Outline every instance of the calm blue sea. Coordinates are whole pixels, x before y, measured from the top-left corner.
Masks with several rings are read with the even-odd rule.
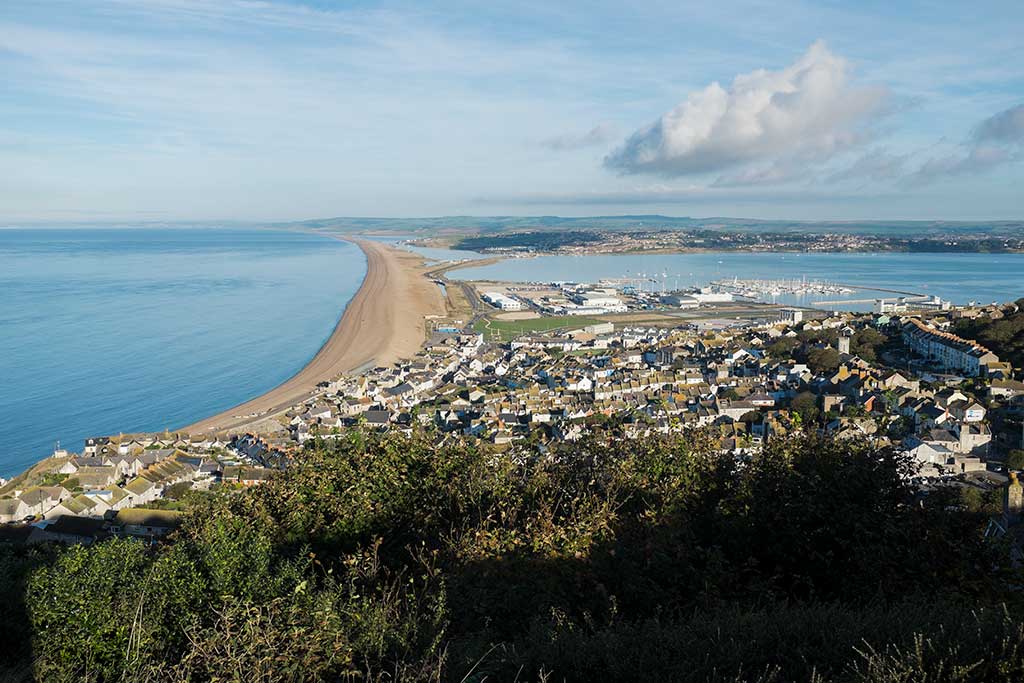
[[[1006,301],[1024,296],[1024,254],[931,254],[909,253],[846,254],[765,253],[723,252],[692,254],[552,256],[508,260],[487,266],[453,270],[449,277],[468,280],[487,279],[518,281],[563,281],[594,282],[601,278],[635,278],[642,274],[660,283],[664,280],[669,288],[704,284],[719,279],[798,279],[819,280],[864,287],[880,287],[940,296],[956,303]],[[798,300],[792,297],[778,297],[778,302],[810,304],[812,300],[895,296],[867,290],[849,295],[812,295]]]
[[[0,476],[11,476],[52,451],[55,442],[77,451],[87,436],[133,431],[173,429],[228,408],[278,385],[300,369],[325,341],[365,275],[365,258],[356,246],[321,236],[292,232],[211,228],[203,229],[0,229]]]

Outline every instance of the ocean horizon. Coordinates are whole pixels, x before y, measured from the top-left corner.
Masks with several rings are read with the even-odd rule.
[[[56,444],[78,451],[88,436],[178,428],[229,408],[275,387],[303,367],[326,341],[366,273],[365,257],[355,245],[320,235],[280,230],[213,228],[6,228],[0,231],[0,423],[0,477],[10,477],[50,454]]]

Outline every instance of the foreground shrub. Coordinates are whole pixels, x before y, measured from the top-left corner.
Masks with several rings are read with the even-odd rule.
[[[532,451],[497,453],[462,443],[434,446],[430,435],[380,436],[354,431],[307,449],[301,462],[257,489],[201,501],[171,542],[152,550],[129,540],[68,549],[26,573],[25,611],[31,627],[35,677],[40,680],[485,680],[890,680],[975,675],[991,680],[1020,668],[1017,606],[998,607],[1019,581],[1002,548],[984,540],[985,516],[958,507],[959,497],[938,492],[925,497],[909,485],[907,458],[866,444],[801,437],[775,441],[763,454],[742,459],[720,453],[701,434],[636,441],[584,441],[542,456]],[[984,654],[982,642],[991,645],[1000,662]]]

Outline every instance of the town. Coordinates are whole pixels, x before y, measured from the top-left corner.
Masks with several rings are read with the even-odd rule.
[[[5,533],[27,541],[89,542],[112,534],[157,540],[179,524],[178,498],[190,491],[231,490],[257,485],[300,458],[308,441],[341,438],[352,428],[401,431],[428,430],[438,442],[471,438],[497,449],[524,447],[557,458],[558,446],[602,431],[629,438],[699,429],[708,431],[723,450],[745,458],[778,436],[812,430],[838,438],[865,439],[911,453],[919,468],[914,477],[923,486],[950,485],[991,491],[1006,483],[1006,456],[1021,448],[1024,384],[1014,378],[1014,369],[986,347],[951,332],[957,321],[1016,312],[1016,304],[948,307],[905,314],[848,313],[779,308],[772,319],[713,318],[647,326],[579,318],[580,325],[497,336],[487,334],[486,326],[436,327],[416,358],[392,367],[377,367],[322,383],[305,401],[278,415],[264,418],[243,433],[206,435],[176,433],[112,435],[88,439],[81,454],[60,450],[2,490],[0,521],[8,523]],[[571,298],[528,302],[620,311],[621,301],[608,291],[591,289]],[[518,310],[522,304],[504,293],[484,292],[481,297],[498,311]],[[715,306],[715,294],[702,301],[698,292],[673,306]]]
[[[415,242],[427,246],[444,246],[501,255],[556,254],[670,253],[712,251],[734,251],[832,253],[922,252],[927,253],[1018,253],[1024,250],[1024,239],[1018,226],[988,234],[968,234],[955,230],[937,230],[917,236],[874,234],[853,229],[841,232],[824,227],[807,230],[774,230],[770,228],[754,231],[728,226],[717,226],[710,222],[702,227],[687,229],[668,227],[637,227],[612,230],[559,230],[508,232],[497,234],[421,238]]]

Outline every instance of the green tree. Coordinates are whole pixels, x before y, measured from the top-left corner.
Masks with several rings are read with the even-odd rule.
[[[1006,465],[1008,469],[1018,471],[1024,470],[1024,450],[1018,449],[1014,449],[1008,452],[1006,460]]]
[[[184,497],[186,493],[192,489],[192,483],[187,481],[183,482],[179,482],[168,487],[164,492],[164,496],[168,498],[177,499]]]
[[[815,422],[821,413],[818,404],[818,399],[816,395],[810,392],[801,392],[792,399],[790,406],[791,410],[799,415],[805,424],[810,424]]]
[[[782,337],[767,346],[766,350],[769,356],[774,359],[780,360],[792,358],[795,350],[800,346],[800,342],[798,338],[794,337]]]
[[[851,351],[855,354],[868,361],[875,361],[880,347],[884,345],[888,340],[887,336],[872,327],[866,327],[856,332],[851,342]]]
[[[520,444],[506,452],[456,440],[436,444],[432,435],[415,429],[412,436],[352,431],[307,447],[293,465],[260,487],[201,498],[169,542],[152,547],[131,540],[52,550],[54,556],[10,573],[28,578],[24,603],[31,627],[32,653],[11,649],[28,659],[38,680],[739,680],[752,670],[777,672],[778,680],[846,680],[869,655],[879,671],[897,671],[899,680],[946,679],[944,672],[965,670],[986,680],[1004,680],[1024,668],[1024,636],[1019,629],[1020,608],[990,609],[1019,581],[1002,550],[982,534],[988,517],[975,500],[941,488],[923,496],[911,485],[909,456],[864,441],[835,441],[813,435],[772,438],[762,451],[739,458],[720,449],[720,431],[692,431],[682,436],[622,440],[616,423],[574,444],[553,444],[545,453]],[[818,410],[812,393],[794,398],[794,409]],[[934,596],[957,594],[965,609],[952,608]],[[25,579],[16,579],[4,595],[21,592]],[[21,623],[1,613],[0,628]]]
[[[838,369],[840,362],[840,356],[837,349],[829,347],[823,348],[815,348],[810,350],[807,355],[807,365],[812,372],[819,373],[831,373]]]

